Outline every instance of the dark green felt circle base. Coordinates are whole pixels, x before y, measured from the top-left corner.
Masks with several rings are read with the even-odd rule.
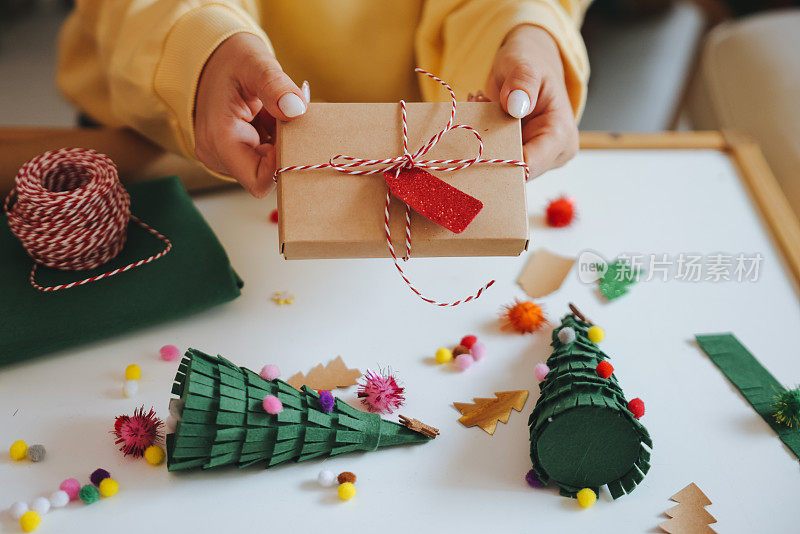
[[[616,480],[627,473],[633,466],[638,457],[640,449],[640,438],[631,422],[614,409],[596,406],[574,407],[554,417],[536,439],[536,447],[539,463],[553,481],[558,483],[581,488],[586,487],[595,488]]]

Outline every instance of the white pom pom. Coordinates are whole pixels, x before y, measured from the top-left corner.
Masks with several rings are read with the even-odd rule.
[[[60,508],[66,506],[70,502],[70,498],[66,491],[59,490],[50,495],[50,505],[54,508]]]
[[[318,481],[321,486],[326,487],[331,487],[337,483],[337,478],[336,474],[329,470],[321,470],[318,476]]]
[[[576,335],[574,329],[570,327],[565,327],[558,331],[558,338],[561,343],[566,345],[571,343],[575,341]]]
[[[177,424],[177,419],[172,415],[168,415],[165,421],[165,433],[168,434],[175,433]]]
[[[138,391],[139,385],[137,380],[126,380],[123,384],[123,392],[126,397],[133,397],[137,395]]]
[[[20,501],[13,503],[9,509],[10,515],[15,519],[20,519],[29,509],[27,503]]]
[[[30,509],[35,512],[42,516],[48,513],[51,505],[49,499],[42,497],[37,497],[31,502]]]

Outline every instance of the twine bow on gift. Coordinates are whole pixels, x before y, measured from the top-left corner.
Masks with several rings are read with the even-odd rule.
[[[391,239],[389,220],[389,210],[392,193],[389,183],[390,177],[399,180],[402,172],[420,169],[448,172],[463,170],[475,164],[508,164],[524,167],[526,181],[530,180],[530,171],[525,161],[492,158],[488,159],[482,158],[483,144],[480,134],[472,126],[454,123],[457,104],[455,94],[451,86],[438,77],[420,68],[416,68],[415,72],[421,73],[438,82],[449,91],[451,99],[451,113],[446,126],[414,153],[409,152],[408,143],[407,110],[405,100],[400,100],[403,141],[403,155],[384,159],[365,159],[340,154],[333,157],[325,164],[288,166],[276,170],[272,179],[277,183],[280,172],[331,168],[344,174],[355,175],[366,175],[383,174],[387,182],[384,216],[385,237],[390,254],[401,277],[411,290],[424,301],[439,306],[454,306],[476,299],[487,289],[494,284],[495,280],[490,281],[482,286],[477,292],[465,298],[450,302],[440,302],[424,296],[410,281],[401,267]],[[439,141],[447,132],[458,129],[464,129],[474,134],[478,142],[478,154],[472,159],[422,159]],[[411,235],[410,206],[406,202],[405,217],[406,252],[402,259],[406,262],[411,256]],[[363,167],[376,167],[371,169],[360,169]]]

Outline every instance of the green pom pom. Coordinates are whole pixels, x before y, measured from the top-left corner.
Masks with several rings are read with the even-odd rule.
[[[773,405],[775,411],[774,416],[776,422],[794,428],[800,425],[800,388],[787,391],[777,396]]]
[[[98,490],[94,485],[88,484],[82,487],[79,492],[79,498],[86,504],[91,504],[99,500],[100,495]]]

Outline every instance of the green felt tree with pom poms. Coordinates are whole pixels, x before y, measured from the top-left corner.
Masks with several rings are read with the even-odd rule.
[[[320,394],[304,386],[299,391],[282,380],[265,380],[251,370],[237,366],[220,356],[214,357],[189,348],[179,367],[172,392],[180,398],[181,411],[175,432],[167,435],[168,469],[172,471],[233,465],[240,467],[261,464],[268,468],[291,460],[301,461],[356,451],[370,451],[382,447],[425,442],[431,439],[399,424],[381,419],[378,414],[362,412],[337,399],[329,412],[320,403]],[[281,406],[279,413],[267,413],[264,398],[271,395],[277,397]]]
[[[607,363],[599,366],[609,358],[589,337],[590,324],[573,313],[564,317],[560,326],[553,331],[552,342],[553,352],[546,362],[550,370],[540,385],[541,394],[529,420],[533,471],[541,483],[554,482],[560,487],[563,495],[575,497],[579,490],[590,487],[596,494],[601,486],[606,485],[614,499],[632,491],[649,470],[651,439],[646,429],[629,409],[622,390],[615,376],[604,371],[610,367]]]

